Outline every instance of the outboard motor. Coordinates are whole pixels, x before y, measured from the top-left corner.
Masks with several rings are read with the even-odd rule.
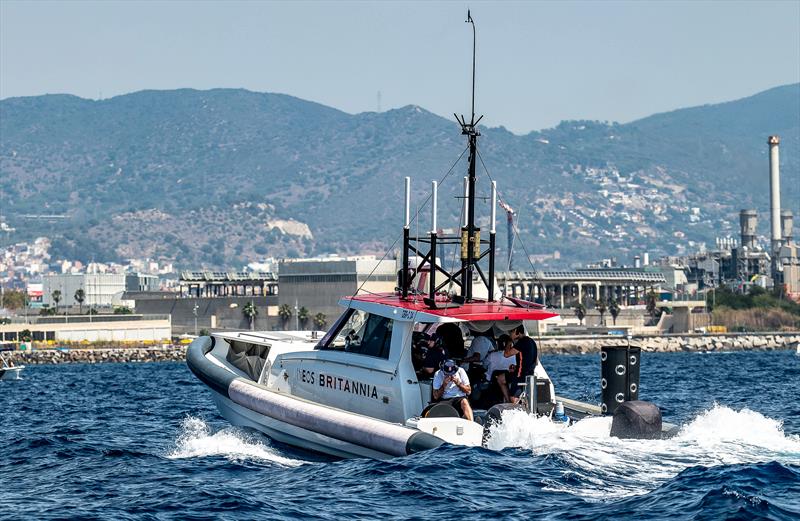
[[[611,436],[626,439],[653,439],[662,437],[662,419],[660,410],[655,404],[638,400],[641,360],[641,347],[629,346],[606,346],[601,348],[601,365],[602,413],[613,414]]]
[[[601,409],[604,414],[613,414],[619,405],[624,402],[638,400],[639,394],[640,364],[641,348],[637,346],[605,346],[601,348],[601,386],[602,402]]]
[[[660,410],[655,404],[648,402],[635,400],[637,401],[627,401],[617,406],[613,416],[611,432],[611,436],[626,439],[656,439],[662,437],[662,419]]]

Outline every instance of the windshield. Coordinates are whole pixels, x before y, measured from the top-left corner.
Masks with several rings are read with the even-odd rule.
[[[348,318],[341,324],[330,342],[319,346],[319,349],[337,350],[388,359],[390,347],[393,321],[388,318],[358,310],[352,310]]]

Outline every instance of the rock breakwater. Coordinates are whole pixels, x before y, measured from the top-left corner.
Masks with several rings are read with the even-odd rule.
[[[797,349],[800,344],[800,332],[787,333],[696,335],[675,335],[632,337],[630,341],[631,345],[637,345],[647,352],[675,352],[694,351],[699,352]],[[72,348],[66,349],[36,349],[32,351],[16,351],[5,354],[15,365],[29,365],[75,363],[128,363],[151,362],[185,362],[186,345],[169,345],[171,346],[147,347]],[[629,342],[625,337],[603,336],[564,336],[536,338],[542,353],[553,354],[569,354],[598,353],[603,346],[625,345]]]
[[[31,351],[17,351],[9,353],[9,359],[16,365],[29,365],[75,363],[127,363],[150,362],[170,362],[185,361],[186,346],[177,345],[165,347],[129,347],[107,348],[65,349],[38,349]]]
[[[631,345],[640,346],[645,352],[673,352],[694,351],[699,352],[796,349],[800,344],[800,331],[790,333],[744,334],[688,335],[638,336],[630,338]],[[537,338],[541,352],[557,354],[574,354],[599,352],[602,346],[627,345],[628,341],[625,337],[603,336],[567,336],[563,337],[545,337]]]

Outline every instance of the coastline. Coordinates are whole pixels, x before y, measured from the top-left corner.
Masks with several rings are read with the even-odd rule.
[[[598,353],[603,346],[623,346],[628,345],[641,347],[644,352],[674,353],[679,352],[709,352],[795,350],[800,346],[800,331],[787,332],[700,334],[672,334],[652,336],[634,336],[630,338],[607,336],[602,337],[594,336],[534,337],[539,345],[539,352],[549,354],[577,354]]]
[[[644,352],[706,352],[796,350],[800,344],[800,332],[772,332],[768,333],[737,333],[706,335],[671,335],[636,337],[630,339],[630,345],[641,347]],[[70,348],[66,349],[45,348],[7,353],[7,358],[16,365],[53,365],[75,363],[124,363],[185,362],[187,345],[173,345],[124,347],[115,346]],[[563,336],[559,337],[534,337],[539,345],[540,354],[585,354],[598,353],[603,346],[623,346],[629,344],[625,337],[597,336]]]

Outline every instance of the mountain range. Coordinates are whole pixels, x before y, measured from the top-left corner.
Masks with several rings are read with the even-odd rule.
[[[466,171],[465,139],[456,123],[413,105],[383,112],[352,114],[286,95],[229,89],[144,91],[102,100],[88,100],[65,94],[0,100],[0,213],[16,233],[0,237],[6,243],[45,235],[53,240],[53,255],[82,260],[117,261],[132,257],[175,260],[180,267],[231,267],[273,256],[306,256],[333,253],[382,253],[401,235],[404,176],[412,177],[412,207],[420,210],[419,231],[427,233],[430,217],[425,203],[432,179],[440,180],[450,171],[440,189],[440,226],[458,227],[462,178]],[[745,207],[759,210],[761,232],[767,234],[769,201],[767,135],[781,136],[782,206],[800,212],[800,83],[771,89],[737,101],[676,110],[624,124],[593,121],[564,121],[556,127],[519,136],[501,128],[481,128],[478,211],[485,231],[488,217],[489,176],[497,181],[502,200],[515,209],[520,238],[515,248],[516,268],[529,269],[525,251],[536,265],[569,265],[614,256],[629,264],[633,255],[648,251],[651,257],[682,253],[713,244],[716,237],[738,236],[738,211]],[[498,222],[501,249],[505,248],[505,220]]]

